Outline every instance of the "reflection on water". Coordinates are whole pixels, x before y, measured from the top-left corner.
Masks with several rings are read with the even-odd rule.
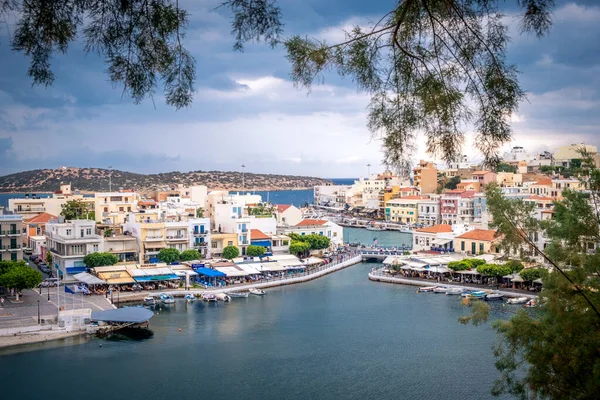
[[[149,339],[155,334],[151,329],[141,328],[126,327],[110,333],[106,337],[102,338],[108,341],[141,341]]]

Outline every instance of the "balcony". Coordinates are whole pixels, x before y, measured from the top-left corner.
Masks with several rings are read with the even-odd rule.
[[[192,234],[195,237],[204,237],[209,233],[208,231],[200,232],[193,231]]]
[[[167,241],[187,241],[188,239],[189,238],[185,235],[172,235],[170,236],[166,236]]]
[[[19,214],[24,213],[37,212],[39,213],[47,211],[45,207],[30,207],[28,208],[24,208],[18,209],[20,208],[13,209],[13,212]]]
[[[164,236],[160,235],[161,236],[152,236],[148,235],[147,237],[146,235],[145,241],[162,241],[164,240]]]
[[[197,243],[194,243],[194,248],[199,248],[201,249],[206,248],[208,243],[206,242],[201,242]]]

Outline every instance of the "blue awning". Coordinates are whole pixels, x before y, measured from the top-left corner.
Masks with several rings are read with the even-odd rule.
[[[198,274],[204,275],[210,277],[222,277],[226,276],[226,274],[217,270],[210,269],[208,268],[203,267],[195,270]]]
[[[175,274],[170,274],[166,275],[155,275],[151,276],[135,277],[134,278],[136,282],[160,281],[164,280],[168,280],[179,279],[179,276]]]
[[[71,275],[80,273],[85,272],[86,272],[87,268],[85,266],[81,267],[77,266],[79,267],[70,267],[66,268],[66,273]]]
[[[272,245],[271,241],[267,239],[263,239],[259,240],[251,240],[251,245],[265,247],[271,247]]]

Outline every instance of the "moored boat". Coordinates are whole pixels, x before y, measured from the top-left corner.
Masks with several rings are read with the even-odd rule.
[[[224,293],[217,293],[216,295],[215,293],[215,298],[220,301],[224,301],[227,302],[231,301],[231,297],[228,295]]]
[[[525,303],[524,306],[526,308],[533,308],[537,307],[537,303],[535,299],[531,299]]]
[[[461,295],[463,292],[463,290],[459,288],[451,288],[446,291],[446,295]]]
[[[186,294],[185,297],[185,299],[189,302],[195,301],[196,299],[196,297],[192,294]]]
[[[255,295],[261,296],[265,294],[265,291],[264,291],[260,289],[255,288],[251,288],[250,290],[249,288],[249,293]]]
[[[515,298],[509,298],[507,301],[508,304],[525,304],[530,299],[526,297],[517,297]]]
[[[438,287],[436,286],[430,286],[428,287],[421,287],[417,290],[420,292],[432,292]]]
[[[387,229],[382,225],[375,224],[371,224],[366,226],[366,229],[372,231],[383,231]]]
[[[156,305],[157,301],[155,297],[152,295],[147,295],[149,296],[145,296],[143,300],[144,305]]]
[[[228,292],[227,294],[232,298],[247,298],[249,294],[248,292]]]
[[[486,301],[502,301],[503,299],[503,294],[499,293],[489,293],[491,294],[487,294],[484,299]]]
[[[168,294],[162,293],[160,294],[159,295],[160,301],[164,304],[171,304],[175,303],[174,297]]]
[[[461,296],[464,297],[469,297],[473,291],[474,290],[464,290],[463,292],[462,290]]]
[[[215,294],[211,293],[203,293],[201,296],[202,300],[209,302],[216,302],[217,300]]]
[[[487,295],[488,294],[484,291],[474,291],[469,294],[468,298],[478,299],[482,299],[486,297]]]
[[[444,286],[438,286],[432,291],[435,293],[446,293],[449,289],[448,287]]]

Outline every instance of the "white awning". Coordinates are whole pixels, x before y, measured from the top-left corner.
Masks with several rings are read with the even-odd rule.
[[[179,269],[173,271],[177,276],[184,277],[187,275],[192,276],[198,275],[199,274],[192,270],[183,270]]]
[[[226,276],[231,277],[237,277],[250,275],[250,273],[246,271],[237,265],[234,266],[216,267],[215,268],[216,270],[225,274]]]
[[[308,265],[313,265],[318,264],[324,261],[323,260],[323,259],[315,257],[311,257],[303,262],[305,263],[303,264]]]
[[[413,261],[405,261],[405,265],[406,265],[413,268],[425,267],[427,264],[425,263]]]
[[[269,272],[282,271],[286,269],[285,267],[281,265],[277,262],[263,262],[265,263],[261,263],[262,269],[262,271]]]
[[[276,262],[285,267],[291,267],[302,266],[303,264],[299,259],[295,258],[293,259],[287,259],[279,260]]]
[[[241,268],[249,275],[256,274],[260,274],[262,269],[262,267],[261,263],[253,263],[249,264],[237,264],[237,267]]]
[[[449,269],[445,267],[437,266],[433,266],[427,269],[427,270],[434,273],[445,273],[449,272]]]
[[[432,241],[432,244],[440,245],[444,245],[448,243],[452,242],[452,239],[448,239],[440,238],[441,239],[436,239]]]
[[[457,273],[462,274],[475,275],[479,275],[479,273],[477,271],[473,270],[464,270],[462,271],[457,271]]]
[[[82,282],[88,284],[105,284],[107,283],[103,280],[97,277],[86,272],[82,272],[74,275],[73,276],[77,281]]]
[[[170,268],[164,267],[159,268],[133,268],[128,270],[128,271],[132,277],[158,276],[165,275],[171,275],[175,273]]]

